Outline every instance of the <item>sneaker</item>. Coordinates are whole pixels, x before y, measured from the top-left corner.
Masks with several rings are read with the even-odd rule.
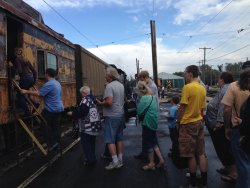
[[[119,162],[116,163],[110,162],[108,166],[105,167],[106,170],[113,170],[121,167],[119,164]]]
[[[116,168],[120,168],[123,167],[123,162],[124,161],[120,160],[119,159],[118,164]]]

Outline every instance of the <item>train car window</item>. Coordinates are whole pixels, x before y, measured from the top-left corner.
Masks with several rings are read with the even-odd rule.
[[[38,71],[38,78],[45,78],[45,62],[44,51],[40,50],[38,52],[37,50],[37,55]]]
[[[47,54],[47,68],[52,68],[56,70],[57,72],[57,58],[54,54],[48,53]]]

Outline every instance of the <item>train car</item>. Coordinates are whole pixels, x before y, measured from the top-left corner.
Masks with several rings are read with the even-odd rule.
[[[107,66],[110,66],[108,64],[88,51],[82,47],[78,45],[76,45],[76,50],[75,54],[76,62],[76,80],[77,80],[76,84],[76,88],[80,88],[81,86],[86,85],[90,86],[93,94],[94,95],[98,97],[101,97],[103,93],[105,86],[106,81],[105,78],[105,70]],[[78,103],[80,102],[81,98],[81,96],[79,92],[77,92],[77,99]]]
[[[0,156],[5,153],[16,148],[20,141],[20,137],[25,137],[26,141],[31,140],[27,135],[17,124],[16,118],[17,102],[15,98],[16,91],[13,87],[12,81],[13,75],[9,66],[9,62],[14,62],[15,58],[14,53],[14,49],[18,47],[22,48],[22,52],[26,59],[28,59],[35,68],[37,72],[36,88],[40,88],[45,82],[45,72],[46,68],[53,68],[57,70],[58,74],[58,78],[62,86],[62,95],[63,103],[65,108],[75,106],[80,102],[81,98],[79,90],[83,85],[89,85],[94,95],[98,97],[102,96],[106,82],[105,77],[105,69],[109,65],[79,45],[76,45],[65,39],[63,35],[56,32],[45,24],[40,13],[21,0],[1,0],[0,3]],[[126,76],[123,76],[123,82],[125,82]],[[40,98],[32,98],[38,101]],[[122,70],[122,75],[126,75]],[[17,136],[17,132],[22,135]]]
[[[64,107],[75,106],[76,104],[76,90],[75,67],[75,45],[66,39],[60,34],[54,31],[44,24],[41,14],[37,11],[21,0],[2,0],[0,3],[0,153],[4,150],[9,150],[17,145],[17,140],[15,140],[17,129],[14,125],[16,121],[16,104],[14,91],[12,83],[13,76],[8,65],[9,63],[15,61],[14,50],[16,47],[20,47],[25,58],[28,59],[35,68],[37,72],[37,76],[36,87],[39,88],[45,83],[45,72],[46,68],[54,68],[58,73],[58,78],[61,83],[63,92],[62,96]]]

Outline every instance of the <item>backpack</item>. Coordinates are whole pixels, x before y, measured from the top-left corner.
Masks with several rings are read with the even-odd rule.
[[[128,122],[129,120],[129,118],[134,117],[138,116],[137,115],[137,106],[135,102],[136,101],[132,101],[128,100],[129,101],[125,101],[124,106],[125,121]]]

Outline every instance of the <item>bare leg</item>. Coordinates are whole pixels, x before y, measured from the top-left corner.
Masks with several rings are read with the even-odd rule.
[[[116,149],[116,145],[114,144],[108,144],[108,146],[111,156],[117,155]]]
[[[204,154],[202,155],[201,155],[198,157],[199,161],[200,171],[203,172],[207,172],[207,160]]]
[[[188,166],[191,174],[192,173],[196,173],[196,170],[197,166],[195,157],[190,157],[188,160]],[[200,165],[201,167],[201,164]]]
[[[123,141],[118,141],[117,144],[117,154],[122,154],[124,151],[124,145]]]
[[[165,162],[163,157],[158,146],[157,145],[154,149],[154,150],[156,154],[159,159],[159,164],[161,165],[165,164],[163,163]]]

